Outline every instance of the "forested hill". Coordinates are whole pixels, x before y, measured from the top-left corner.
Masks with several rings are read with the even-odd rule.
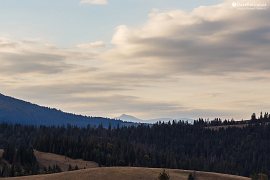
[[[69,125],[74,125],[80,127],[86,127],[87,125],[94,126],[99,126],[101,123],[104,127],[108,127],[110,123],[112,127],[116,127],[119,123],[120,126],[131,124],[121,121],[122,120],[117,120],[99,117],[90,117],[63,112],[59,110],[41,106],[27,102],[7,96],[0,94],[0,122],[11,123],[11,124],[34,125],[56,126]]]
[[[87,161],[93,161],[97,163],[101,166],[124,166],[179,169],[214,172],[246,176],[248,177],[262,173],[270,175],[270,158],[269,154],[270,150],[270,124],[250,124],[241,128],[232,127],[216,130],[197,125],[192,125],[181,121],[169,123],[158,123],[151,126],[143,124],[136,126],[113,128],[80,128],[68,126],[69,127],[39,127],[15,125],[0,124],[0,146],[8,156],[3,157],[11,164],[17,156],[18,149],[27,150],[35,149],[39,151],[63,155],[75,159],[83,159]],[[1,175],[1,161],[0,163],[0,177]],[[32,157],[30,153],[29,157]],[[35,168],[35,166],[30,167]]]

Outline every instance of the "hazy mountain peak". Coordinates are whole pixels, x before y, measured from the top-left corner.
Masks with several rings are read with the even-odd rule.
[[[117,119],[118,119],[129,122],[144,123],[155,123],[160,121],[162,122],[166,122],[175,120],[179,120],[188,121],[189,123],[193,123],[194,120],[189,118],[176,118],[178,119],[170,118],[162,118],[146,119],[141,119],[131,115],[123,114],[122,115],[116,118]]]
[[[122,115],[116,118],[117,119],[118,119],[129,122],[140,122],[144,121],[144,120],[137,118],[137,117],[125,114],[122,114]]]

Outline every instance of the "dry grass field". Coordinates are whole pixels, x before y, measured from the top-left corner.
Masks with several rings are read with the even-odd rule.
[[[77,165],[80,170],[76,171],[66,172],[56,174],[42,175],[21,177],[11,178],[1,178],[1,180],[157,180],[159,173],[162,172],[162,169],[152,168],[144,168],[124,167],[98,168],[98,165],[94,162],[79,160],[71,159],[64,156],[36,151],[34,151],[40,165],[45,167],[52,166],[56,164],[61,167],[62,171],[67,171],[69,164],[73,166],[73,167]],[[251,180],[248,178],[236,176],[214,173],[200,172],[196,172],[197,180]],[[165,170],[170,174],[171,180],[187,180],[188,175],[193,172],[191,171],[171,169]],[[0,157],[2,156],[3,150],[0,149]]]
[[[55,154],[50,153],[46,153],[34,150],[36,151],[34,152],[38,162],[41,167],[45,167],[57,165],[61,168],[62,171],[67,171],[70,164],[71,165],[73,169],[76,165],[80,169],[94,168],[98,167],[98,164],[94,162],[81,160],[82,159],[73,159],[63,156]],[[2,157],[3,151],[4,150],[0,149],[0,157]]]
[[[42,175],[25,177],[9,178],[4,178],[1,180],[157,180],[158,175],[163,169],[142,168],[118,167],[114,167],[110,168],[93,168],[75,171],[46,175]],[[197,180],[251,180],[248,178],[242,177],[215,173],[197,172],[196,173]],[[193,171],[177,170],[170,169],[165,171],[170,173],[171,180],[187,180],[188,174]]]
[[[98,167],[98,164],[94,162],[86,161],[79,159],[73,159],[63,156],[50,153],[46,153],[37,151],[35,151],[35,156],[36,156],[38,161],[41,166],[41,167],[45,167],[52,166],[57,164],[62,170],[63,171],[67,171],[70,164],[73,168],[74,167],[77,165],[79,169],[91,168]]]

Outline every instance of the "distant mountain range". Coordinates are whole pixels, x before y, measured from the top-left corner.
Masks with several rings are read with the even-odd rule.
[[[120,116],[115,118],[115,119],[119,119],[127,122],[140,123],[147,123],[152,124],[160,121],[163,122],[167,122],[175,120],[178,121],[180,120],[190,122],[188,123],[193,123],[194,121],[193,119],[187,118],[179,118],[175,119],[171,118],[164,118],[148,119],[149,120],[140,119],[136,117],[130,115],[124,114],[123,114]]]
[[[55,126],[59,126],[72,125],[80,127],[85,127],[89,125],[93,127],[94,126],[98,127],[101,123],[104,127],[108,127],[110,124],[112,127],[121,126],[128,126],[134,123],[123,122],[125,121],[99,117],[92,117],[79,115],[68,113],[52,108],[44,107],[11,97],[0,94],[0,122],[3,122],[13,124],[34,125]]]

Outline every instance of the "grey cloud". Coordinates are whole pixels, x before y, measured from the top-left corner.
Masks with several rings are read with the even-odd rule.
[[[51,84],[45,85],[36,85],[19,87],[16,89],[20,91],[29,92],[30,90],[33,92],[37,92],[37,98],[40,94],[49,95],[62,95],[66,96],[74,94],[87,93],[92,93],[94,94],[99,93],[110,92],[128,90],[130,90],[125,87],[115,86],[115,85],[108,83],[103,83],[83,82],[77,82],[74,83],[66,81],[68,82],[60,82],[60,80],[57,84],[57,81]]]
[[[17,73],[39,73],[48,74],[62,72],[63,70],[68,68],[70,66],[64,61],[66,57],[59,55],[43,53],[33,53],[29,52],[31,53],[1,53],[0,57],[0,61],[2,64],[0,68],[1,72],[4,73],[12,74]]]
[[[269,59],[270,53],[268,49],[270,49],[270,28],[269,23],[270,11],[250,11],[242,12],[234,10],[228,10],[228,16],[221,17],[213,20],[203,14],[199,14],[201,20],[193,24],[183,25],[176,25],[176,21],[181,21],[182,16],[180,17],[175,16],[175,21],[162,28],[162,21],[160,27],[155,31],[164,31],[162,35],[144,35],[145,32],[151,34],[152,28],[147,31],[147,26],[142,32],[138,29],[132,29],[125,33],[129,35],[122,36],[127,40],[121,40],[122,44],[116,44],[117,48],[113,52],[119,55],[118,58],[132,59],[141,59],[146,64],[145,58],[153,60],[149,64],[149,69],[152,65],[154,61],[161,66],[154,69],[157,73],[161,72],[165,69],[171,73],[176,74],[182,73],[191,74],[219,74],[223,75],[227,73],[243,72],[270,71],[270,63]],[[169,26],[173,31],[166,31]],[[227,8],[225,7],[215,7],[218,8]],[[150,19],[150,22],[156,20]],[[192,18],[192,14],[188,18]]]
[[[219,109],[195,109],[178,104],[173,102],[151,101],[146,101],[139,98],[139,97],[134,96],[112,95],[114,96],[98,97],[90,97],[82,100],[96,104],[96,106],[91,106],[91,108],[103,109],[107,111],[104,112],[119,113],[117,114],[127,113],[138,116],[143,115],[141,116],[158,117],[156,118],[165,117],[175,118],[177,119],[181,117],[183,118],[187,117],[191,117],[196,119],[201,117],[204,118],[208,118],[212,119],[216,117],[232,118],[237,115],[238,115],[238,111]],[[84,110],[87,113],[89,113],[90,108]],[[82,108],[86,108],[83,105]]]
[[[191,117],[196,119],[201,117],[206,118],[213,118],[218,117],[231,118],[234,116],[238,115],[238,112],[231,110],[209,109],[193,109],[173,102],[151,101],[147,101],[135,96],[131,96],[119,95],[115,94],[115,95],[106,96],[86,97],[83,98],[73,97],[72,96],[64,100],[67,101],[71,101],[75,100],[82,103],[76,107],[72,107],[72,111],[77,110],[86,114],[101,113],[99,114],[106,113],[107,116],[126,113],[140,117],[143,116],[147,118],[151,118],[156,117],[156,118],[165,117],[175,118],[177,119],[181,117],[183,118],[187,117]]]
[[[236,72],[266,70],[270,69],[269,52],[264,49],[270,45],[270,40],[258,38],[258,32],[249,32],[247,33],[244,32],[235,34],[233,36],[227,36],[225,42],[212,43],[200,41],[200,39],[194,40],[183,40],[159,38],[153,39],[143,39],[142,44],[149,47],[138,52],[133,56],[144,57],[149,57],[158,58],[163,66],[170,65],[172,70],[181,72],[192,73],[205,73],[214,74],[228,72]],[[270,28],[266,29],[270,32]],[[240,40],[241,36],[245,38],[241,39]],[[262,36],[261,32],[259,36]],[[238,36],[238,39],[234,38]]]
[[[240,114],[237,112],[232,110],[228,110],[212,109],[193,109],[191,110],[177,113],[179,118],[179,114],[185,117],[192,117],[196,119],[201,118],[211,118],[209,119],[218,118],[232,118]],[[240,119],[235,119],[238,120]]]
[[[0,48],[14,48],[18,45],[16,43],[1,41],[0,39]]]
[[[53,74],[62,73],[71,70],[75,71],[79,69],[85,71],[86,69],[91,71],[98,68],[95,67],[80,65],[80,61],[93,60],[94,55],[95,57],[97,52],[87,51],[82,51],[76,48],[72,49],[65,49],[54,46],[41,41],[33,40],[22,40],[18,41],[6,39],[0,37],[0,62],[1,64],[0,69],[2,74],[18,74],[18,75],[35,73],[38,74]]]
[[[153,88],[154,84],[153,83],[164,82],[173,82],[176,80],[175,79],[167,74],[163,73],[148,73],[137,71],[139,72],[134,72],[124,73],[114,72],[101,74],[99,75],[99,79],[102,81],[108,81],[112,83],[114,83],[115,86],[127,86],[133,88],[148,87],[152,86]],[[150,82],[152,82],[151,83],[147,83]]]
[[[103,96],[89,97],[81,98],[81,100],[76,100],[83,102],[82,106],[76,107],[82,110],[88,114],[92,112],[98,112],[96,111],[106,112],[109,114],[120,114],[124,113],[141,114],[156,116],[158,116],[162,114],[170,114],[170,112],[180,110],[182,110],[186,107],[183,107],[175,103],[162,102],[156,101],[147,101],[135,96],[130,96],[120,95],[114,94],[116,95]],[[89,105],[87,108],[87,104]]]

